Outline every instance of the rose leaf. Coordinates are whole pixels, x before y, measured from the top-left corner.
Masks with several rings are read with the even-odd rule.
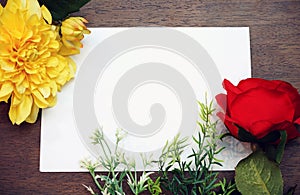
[[[260,149],[239,162],[235,170],[235,179],[238,190],[244,195],[249,195],[253,194],[254,195],[258,194],[275,195],[283,195],[283,182],[281,172],[278,165],[268,159],[264,153]]]

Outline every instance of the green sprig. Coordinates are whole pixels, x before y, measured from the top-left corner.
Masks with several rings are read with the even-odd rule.
[[[94,132],[91,138],[93,143],[100,146],[102,154],[98,159],[96,163],[86,160],[82,162],[82,166],[88,169],[96,185],[102,194],[113,195],[124,195],[123,186],[126,178],[129,187],[133,194],[137,195],[148,190],[152,195],[156,195],[160,194],[164,191],[168,191],[174,194],[189,194],[228,195],[236,191],[236,186],[230,182],[227,182],[225,178],[222,180],[218,180],[218,173],[211,170],[213,165],[217,165],[221,166],[222,160],[216,158],[216,155],[220,153],[224,148],[217,147],[217,141],[221,139],[223,135],[218,134],[217,129],[217,121],[212,120],[212,116],[214,112],[213,103],[208,103],[206,98],[204,103],[198,102],[200,110],[199,115],[200,121],[197,122],[200,130],[196,136],[188,137],[181,137],[178,133],[171,141],[167,141],[158,160],[154,161],[141,155],[143,165],[145,169],[140,174],[136,169],[135,161],[126,157],[124,152],[119,149],[119,143],[126,135],[120,129],[116,133],[116,144],[114,149],[110,148],[103,134],[102,128]],[[150,177],[154,172],[146,172],[146,167],[152,165],[152,163],[157,163],[159,168],[158,176],[154,180]],[[186,160],[182,160],[182,154],[186,152],[186,148],[193,143],[196,147],[192,148]],[[97,175],[95,172],[98,166],[105,168],[109,172],[105,175]],[[87,190],[92,194],[97,194],[89,187],[84,185]],[[123,171],[119,173],[120,167],[123,167]]]
[[[217,142],[222,136],[217,133],[217,122],[211,119],[214,112],[213,104],[211,101],[208,105],[206,98],[204,103],[198,102],[200,109],[199,116],[201,120],[198,123],[200,130],[197,135],[192,137],[192,141],[196,144],[197,147],[192,149],[192,153],[188,156],[186,161],[181,161],[181,155],[185,149],[186,146],[190,144],[188,138],[181,138],[180,135],[175,136],[173,140],[169,143],[167,142],[159,159],[159,170],[161,177],[161,183],[164,188],[174,194],[215,194],[215,190],[219,187],[223,187],[222,191],[225,194],[229,194],[234,191],[234,186],[230,184],[226,185],[226,180],[218,182],[218,173],[211,171],[212,165],[221,165],[221,160],[216,158],[216,155],[220,153],[224,148],[218,148]]]

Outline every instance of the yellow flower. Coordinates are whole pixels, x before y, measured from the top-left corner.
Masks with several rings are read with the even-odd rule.
[[[84,34],[90,34],[90,32],[85,25],[88,21],[85,19],[81,17],[70,17],[62,22],[61,28],[62,44],[63,44],[61,49],[60,54],[65,55],[70,55],[79,54],[80,52],[80,48],[84,47],[83,46],[81,42],[81,41],[84,37]]]
[[[51,26],[52,19],[50,14],[46,7],[40,7],[37,0],[8,0],[7,5],[0,8],[0,93],[0,101],[8,102],[10,97],[10,105],[9,116],[12,123],[20,124],[24,121],[31,123],[36,121],[39,109],[56,105],[56,95],[63,85],[74,76],[76,67],[74,62],[68,57],[63,56],[59,54],[60,48],[60,44],[57,38],[57,33]]]

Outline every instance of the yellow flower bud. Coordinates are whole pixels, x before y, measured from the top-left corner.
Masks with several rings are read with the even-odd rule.
[[[84,34],[90,34],[90,32],[85,25],[88,21],[82,17],[70,17],[62,22],[61,29],[61,40],[63,45],[62,46],[60,50],[60,54],[66,56],[72,55],[81,53],[80,52],[80,48],[84,47],[83,46],[81,42],[81,41],[84,37]]]

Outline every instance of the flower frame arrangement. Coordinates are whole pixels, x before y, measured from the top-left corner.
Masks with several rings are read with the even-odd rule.
[[[216,112],[213,101],[199,102],[199,131],[195,137],[182,137],[178,135],[166,143],[159,158],[154,160],[149,156],[143,156],[143,164],[145,168],[153,163],[157,163],[159,168],[157,173],[146,171],[138,172],[134,162],[119,149],[118,144],[126,135],[119,131],[115,135],[117,140],[115,149],[111,150],[105,140],[101,129],[96,130],[92,138],[92,142],[100,146],[104,155],[99,157],[97,161],[83,160],[80,165],[88,170],[99,192],[95,192],[91,187],[83,185],[92,194],[125,194],[124,188],[125,184],[132,194],[146,193],[155,195],[164,193],[179,194],[270,194],[279,195],[283,194],[283,181],[279,166],[282,159],[285,145],[288,141],[300,137],[300,95],[296,88],[287,82],[276,80],[270,81],[257,78],[250,78],[241,81],[236,87],[229,80],[224,80],[223,85],[227,93],[217,95],[216,100],[223,112]],[[33,123],[37,120],[39,110],[56,105],[57,94],[67,82],[75,76],[76,66],[71,56],[79,54],[83,46],[81,42],[85,35],[90,33],[86,26],[87,20],[81,17],[70,17],[70,13],[74,12],[90,0],[71,1],[61,0],[56,2],[48,0],[8,0],[4,7],[0,6],[0,101],[10,103],[9,116],[12,123],[18,125],[24,122]],[[243,142],[248,142],[252,144],[253,153],[239,162],[235,170],[235,181],[229,181],[225,178],[218,178],[218,172],[211,170],[213,165],[222,166],[222,160],[215,157],[224,149],[218,147],[217,142],[227,136],[232,136]],[[189,139],[193,141],[197,147],[192,149],[186,160],[182,160],[181,155],[186,148]],[[212,120],[213,115],[218,116],[229,131],[223,135],[216,126],[221,122]],[[96,170],[99,165],[107,169],[107,174],[98,174]],[[289,190],[286,194],[294,194],[296,186]],[[122,166],[123,171],[117,171]]]

